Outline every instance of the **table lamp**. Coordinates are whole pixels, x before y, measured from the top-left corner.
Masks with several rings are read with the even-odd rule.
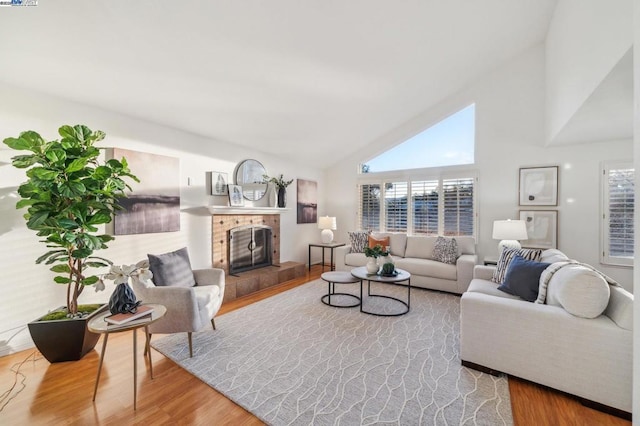
[[[498,245],[498,254],[500,255],[504,248],[513,248],[520,249],[521,245],[518,240],[526,240],[528,237],[525,220],[509,220],[498,220],[494,221],[492,238],[494,239],[501,240]]]
[[[334,236],[332,230],[336,230],[336,217],[323,216],[318,219],[318,228],[322,229],[321,236],[321,242],[327,244],[332,242]]]

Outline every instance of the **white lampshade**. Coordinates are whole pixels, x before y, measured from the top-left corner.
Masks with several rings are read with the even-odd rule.
[[[335,230],[337,228],[336,221],[336,217],[323,216],[318,218],[318,228],[322,229],[321,238],[322,242],[327,244],[332,242],[334,236],[332,230]]]
[[[520,248],[521,246],[518,240],[526,240],[528,237],[525,221],[519,220],[509,220],[498,220],[494,221],[493,228],[492,238],[495,239],[501,240],[498,246],[498,253],[500,254],[504,248]]]

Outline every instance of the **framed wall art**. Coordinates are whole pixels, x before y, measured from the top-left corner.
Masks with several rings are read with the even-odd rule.
[[[212,171],[210,172],[206,172],[206,182],[207,194],[212,195],[224,196],[228,194],[228,190],[227,186],[228,182],[228,174],[221,172]]]
[[[519,219],[524,221],[526,226],[528,239],[520,241],[523,247],[548,249],[551,248],[557,248],[558,222],[558,212],[554,210],[519,210]]]
[[[549,167],[525,168],[520,168],[519,185],[519,205],[524,206],[557,206],[558,202],[558,166],[551,166]]]
[[[229,204],[233,207],[239,207],[244,206],[244,200],[242,190],[242,186],[240,185],[229,184],[228,187]]]
[[[297,179],[297,224],[313,223],[317,223],[317,182],[315,181],[301,179]]]
[[[125,157],[132,173],[139,178],[140,182],[131,184],[132,192],[125,198],[121,198],[117,203],[123,208],[115,213],[112,231],[114,235],[123,235],[180,231],[180,190],[179,183],[180,162],[178,158],[117,148],[111,148],[106,151],[107,159]]]

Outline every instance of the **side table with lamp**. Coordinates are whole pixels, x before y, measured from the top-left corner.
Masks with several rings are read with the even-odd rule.
[[[494,221],[493,226],[492,239],[501,240],[498,245],[498,259],[504,248],[511,248],[520,249],[522,244],[517,240],[524,240],[528,239],[528,236],[525,222],[521,220],[514,220],[509,219],[505,220],[498,220]]]

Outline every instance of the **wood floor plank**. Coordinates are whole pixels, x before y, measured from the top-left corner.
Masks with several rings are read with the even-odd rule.
[[[154,380],[149,379],[148,363],[143,356],[143,345],[138,344],[138,410],[133,410],[132,356],[131,351],[132,340],[130,333],[113,334],[109,339],[99,388],[95,403],[92,399],[101,343],[80,361],[50,364],[32,349],[0,358],[0,394],[8,391],[16,376],[9,368],[29,358],[19,370],[25,376],[24,389],[16,393],[21,387],[21,376],[12,395],[16,397],[7,403],[5,398],[0,399],[0,408],[6,403],[0,414],[0,425],[107,425],[140,424],[229,425],[261,425],[260,420],[168,359],[154,350],[153,355]],[[522,380],[510,379],[509,383],[515,425],[583,425],[628,426],[630,422],[585,407],[571,397]],[[219,311],[223,314],[318,278],[322,271],[320,265],[315,265],[306,277],[288,282],[227,303]]]

